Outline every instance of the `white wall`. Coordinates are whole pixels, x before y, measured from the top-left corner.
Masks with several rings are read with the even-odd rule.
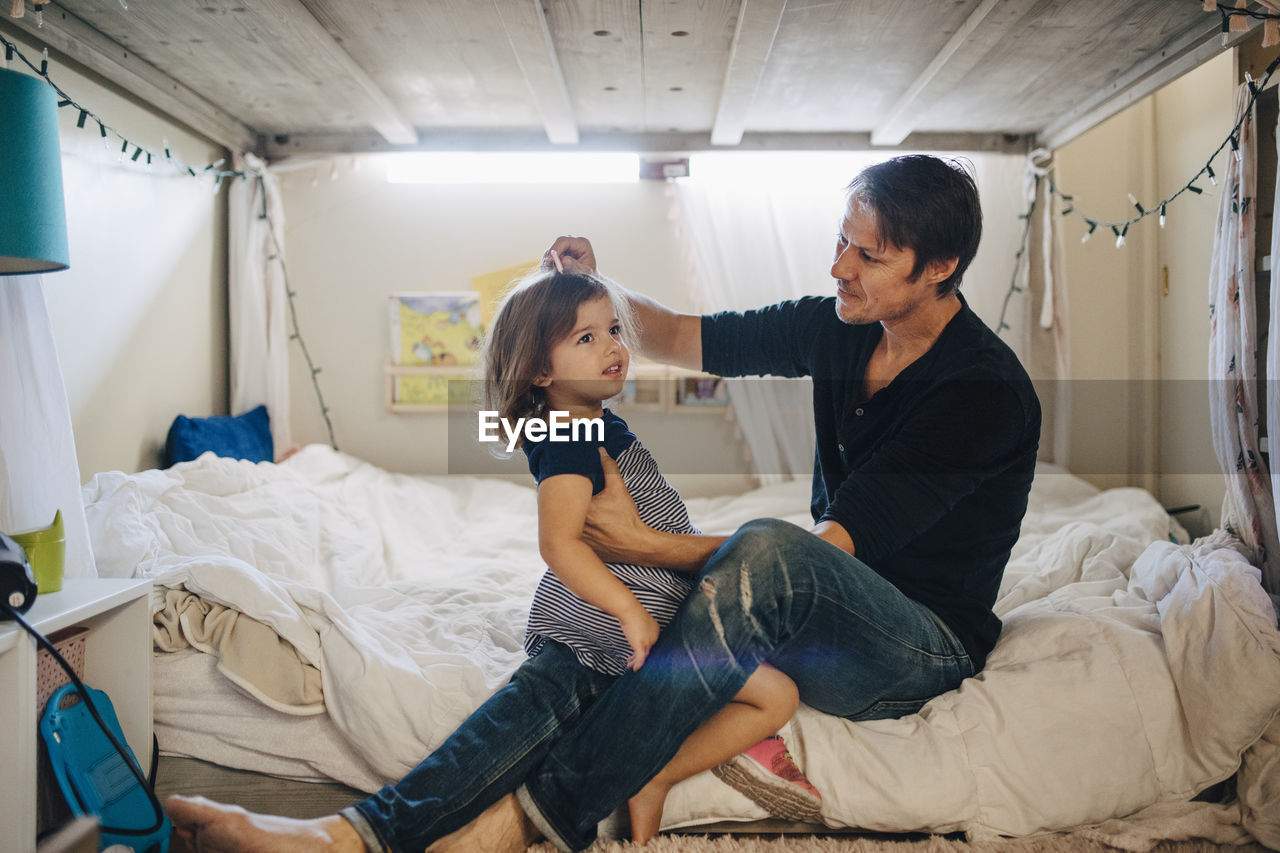
[[[391,470],[412,473],[501,472],[522,483],[529,479],[522,453],[506,463],[487,458],[471,434],[450,444],[445,413],[390,414],[386,411],[383,368],[388,357],[387,294],[397,291],[468,290],[472,276],[536,260],[557,234],[584,234],[592,238],[602,272],[682,310],[693,310],[684,259],[669,218],[672,202],[661,183],[544,186],[388,184],[385,157],[369,156],[343,159],[282,174],[289,284],[298,293],[297,310],[305,342],[322,372],[318,378],[330,409],[339,449]],[[626,417],[677,488],[686,496],[739,491],[751,483],[734,426],[720,417],[631,414]],[[294,438],[299,443],[322,442],[328,439],[306,367],[296,346],[291,352]]]
[[[225,231],[225,191],[215,198],[211,179],[194,179],[156,160],[149,173],[144,163],[120,162],[120,138],[112,134],[105,148],[93,119],[77,129],[78,111],[66,107],[59,111],[64,189],[69,227],[70,270],[44,276],[44,287],[70,404],[82,481],[103,470],[134,471],[157,466],[167,428],[177,414],[224,414],[227,402]],[[91,73],[75,71],[66,59],[53,53],[48,76],[74,99],[133,142],[160,152],[167,137],[175,159],[201,167],[224,156],[219,148],[117,92]],[[37,62],[41,51],[8,27],[4,34]]]
[[[1167,268],[1169,293],[1160,297],[1161,356],[1160,361],[1161,394],[1160,475],[1157,494],[1167,507],[1201,504],[1202,510],[1181,518],[1191,527],[1206,531],[1215,528],[1219,520],[1226,485],[1213,451],[1207,397],[1209,323],[1207,279],[1211,264],[1219,189],[1201,179],[1204,195],[1175,206],[1158,247],[1161,276]],[[1155,133],[1160,142],[1157,168],[1161,187],[1180,187],[1201,167],[1232,125],[1236,74],[1234,56],[1227,52],[1155,94]],[[1220,155],[1215,164],[1225,171],[1225,158]],[[1271,191],[1259,185],[1259,194]],[[1259,239],[1265,241],[1269,236],[1260,232]]]
[[[1207,532],[1217,523],[1224,487],[1210,443],[1207,401],[1207,286],[1219,189],[1202,179],[1203,194],[1185,193],[1168,208],[1167,226],[1162,230],[1153,215],[1131,227],[1123,248],[1116,248],[1114,235],[1100,228],[1086,244],[1079,242],[1086,228],[1079,218],[1068,219],[1066,242],[1073,408],[1069,468],[1100,486],[1138,485],[1151,489],[1167,507],[1200,504],[1203,509],[1180,519],[1196,532]],[[1073,195],[1077,212],[1104,219],[1123,220],[1136,213],[1126,195],[1131,192],[1148,207],[1172,194],[1197,173],[1231,128],[1235,69],[1230,53],[1221,55],[1069,143],[1057,152],[1059,188]],[[1164,270],[1168,268],[1169,292],[1164,294]]]
[[[297,309],[305,341],[322,373],[318,376],[341,449],[393,471],[442,474],[451,470],[504,472],[521,483],[529,479],[522,455],[505,464],[486,459],[471,434],[455,425],[452,446],[444,413],[389,414],[385,411],[383,369],[389,350],[385,297],[395,291],[470,289],[471,276],[538,259],[557,234],[582,234],[591,238],[602,272],[679,310],[696,311],[690,274],[671,218],[673,201],[662,182],[597,185],[392,185],[385,181],[386,157],[342,158],[280,173],[286,212],[286,247],[291,288],[298,292]],[[687,496],[735,492],[751,486],[742,444],[732,424],[717,416],[634,413],[625,416],[677,488]],[[977,308],[994,323],[1008,283],[1015,252],[1021,157],[974,157],[993,178],[994,188],[987,199],[987,237],[965,286]],[[328,439],[305,365],[296,346],[291,352],[294,437],[300,444]],[[831,235],[839,222],[840,190],[852,172],[833,181]],[[814,292],[828,292],[829,279],[814,281]]]

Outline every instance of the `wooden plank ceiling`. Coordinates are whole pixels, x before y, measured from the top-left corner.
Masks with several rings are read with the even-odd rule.
[[[593,0],[174,0],[123,3],[118,0],[58,0],[44,8],[44,26],[36,28],[33,14],[5,20],[231,148],[255,149],[270,156],[418,148],[572,147],[679,151],[723,147],[811,147],[1024,148],[1037,140],[1059,143],[1220,50],[1218,14],[1204,12],[1200,0]]]

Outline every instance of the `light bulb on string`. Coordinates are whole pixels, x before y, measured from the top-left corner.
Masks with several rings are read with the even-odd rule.
[[[1088,224],[1088,229],[1081,239],[1082,244],[1087,242],[1093,234],[1097,227],[1098,222],[1086,219],[1086,223]]]
[[[1212,185],[1217,186],[1216,176],[1210,164],[1206,164],[1205,171]]]
[[[1166,223],[1166,203],[1161,203],[1159,207],[1159,227],[1163,229]]]

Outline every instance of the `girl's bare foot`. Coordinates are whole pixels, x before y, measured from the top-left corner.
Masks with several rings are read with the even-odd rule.
[[[630,817],[632,842],[643,844],[657,835],[660,827],[665,801],[672,785],[655,778],[648,783],[635,795],[628,800],[628,809]]]
[[[166,799],[164,807],[177,832],[192,850],[201,853],[233,853],[237,851],[252,851],[256,853],[306,853],[310,851],[325,851],[329,853],[364,853],[365,847],[355,830],[344,818],[336,815],[310,820],[299,820],[272,815],[262,815],[249,812],[240,807],[217,803],[202,797],[189,798],[175,795]]]

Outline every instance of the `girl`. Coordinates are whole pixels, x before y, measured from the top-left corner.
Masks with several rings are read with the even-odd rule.
[[[519,418],[549,420],[551,412],[567,412],[571,419],[601,419],[604,440],[520,441],[537,484],[539,549],[548,566],[532,602],[525,646],[531,657],[554,641],[570,648],[581,665],[613,676],[641,668],[660,631],[693,588],[693,575],[656,567],[603,563],[581,537],[591,498],[605,487],[600,447],[614,460],[645,524],[673,533],[695,533],[683,502],[623,420],[602,405],[623,390],[629,363],[628,339],[633,339],[630,311],[611,283],[600,276],[550,270],[531,274],[513,287],[497,312],[486,341],[483,373],[485,407],[514,424]],[[775,815],[795,820],[818,820],[821,796],[798,769],[775,732],[794,714],[799,702],[795,684],[782,672],[762,663],[732,702],[690,736],[665,768],[628,802],[633,840],[644,843],[658,832],[664,801],[672,785],[707,768]]]

